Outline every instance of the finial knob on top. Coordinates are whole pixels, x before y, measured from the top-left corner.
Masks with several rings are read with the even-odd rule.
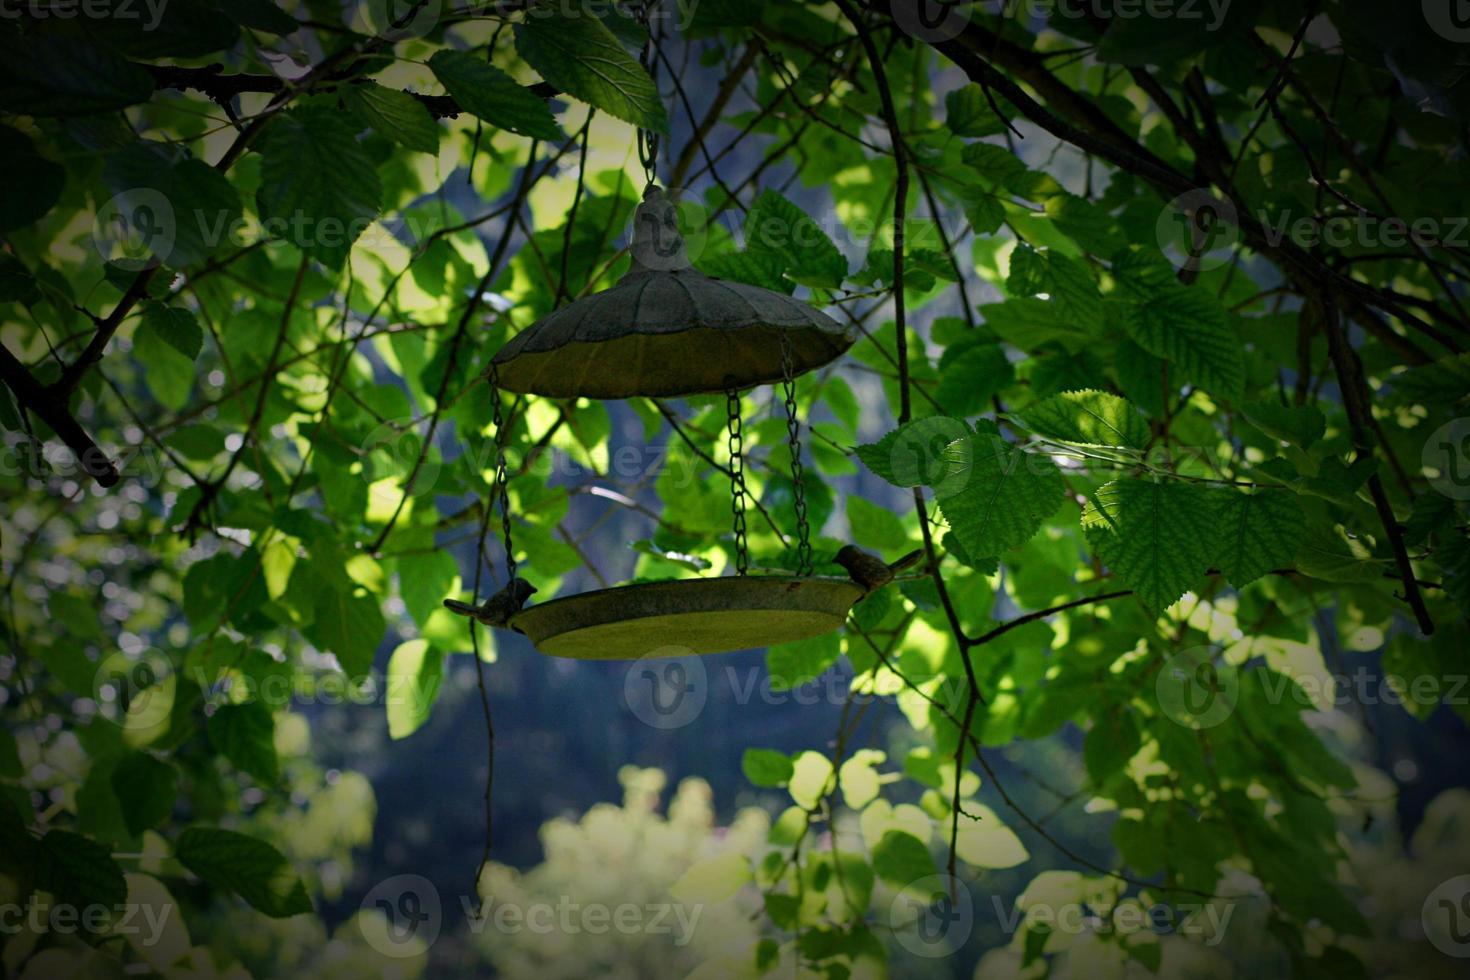
[[[644,191],[643,200],[637,207],[635,212],[632,251],[634,270],[665,271],[676,271],[690,268],[684,240],[678,229],[676,206],[657,185],[650,183]]]

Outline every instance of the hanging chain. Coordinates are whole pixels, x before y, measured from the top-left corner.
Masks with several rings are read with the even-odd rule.
[[[640,64],[657,86],[656,44],[650,21],[650,12],[659,0],[646,0],[635,8],[636,21],[645,29],[647,39],[640,57]],[[656,179],[656,166],[659,149],[659,135],[655,132],[640,127],[637,131],[637,148],[640,163],[644,169],[647,185],[653,185]]]
[[[746,487],[744,473],[742,422],[740,412],[740,396],[736,388],[727,389],[728,438],[729,462],[731,480],[733,527],[736,551],[736,571],[739,576],[746,575],[748,567],[748,553],[746,519]]]
[[[812,553],[804,483],[804,470],[802,461],[795,393],[793,354],[789,332],[781,331],[783,389],[787,421],[794,503],[797,521],[798,537],[798,559],[797,576],[806,576],[812,573]]]
[[[505,448],[506,434],[504,430],[500,394],[498,387],[498,373],[492,363],[490,378],[490,387],[496,456],[496,465],[490,507],[498,504],[501,514],[502,536],[507,572],[507,585],[516,578],[517,566],[513,545],[508,490],[508,477]]]

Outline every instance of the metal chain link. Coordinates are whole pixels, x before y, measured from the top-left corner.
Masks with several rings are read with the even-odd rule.
[[[746,487],[744,475],[742,422],[740,414],[740,394],[735,388],[727,389],[727,414],[729,462],[731,480],[733,527],[736,551],[736,571],[739,576],[746,575],[748,567],[748,552],[746,518]]]
[[[647,33],[647,40],[640,56],[640,64],[656,84],[657,76],[657,66],[655,56],[655,41],[650,21],[650,11],[659,0],[647,0],[636,7],[635,18]],[[656,165],[660,142],[658,133],[640,127],[637,131],[637,149],[640,163],[644,169],[647,184],[652,185],[656,179]]]
[[[505,448],[506,434],[504,430],[500,394],[498,387],[498,373],[492,364],[490,379],[490,390],[492,405],[492,418],[496,451],[496,463],[491,506],[498,504],[501,514],[502,536],[507,572],[507,584],[516,579],[517,567],[513,545],[508,490],[508,477]]]
[[[804,469],[801,457],[801,447],[795,390],[793,354],[789,333],[781,331],[783,389],[787,421],[794,503],[797,521],[798,537],[798,577],[812,574],[813,561],[804,484]]]

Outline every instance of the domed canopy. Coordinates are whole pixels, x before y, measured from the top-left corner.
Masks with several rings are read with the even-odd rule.
[[[670,397],[740,389],[783,380],[783,336],[789,341],[793,377],[827,364],[851,347],[856,335],[806,303],[761,287],[709,277],[690,267],[676,224],[674,206],[658,188],[649,186],[635,216],[632,269],[611,288],[576,301],[544,317],[509,341],[493,358],[497,385],[504,390],[561,398],[621,399],[635,396]]]

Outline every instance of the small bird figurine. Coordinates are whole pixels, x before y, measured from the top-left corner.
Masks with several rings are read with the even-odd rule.
[[[847,570],[852,580],[870,594],[892,582],[897,574],[918,563],[924,553],[917,550],[905,555],[890,565],[877,556],[852,545],[846,545],[837,552],[834,560]]]
[[[487,598],[483,604],[477,606],[451,599],[443,599],[443,605],[454,613],[471,617],[488,626],[503,628],[508,627],[512,617],[521,610],[528,598],[538,590],[524,579],[516,577],[504,588]]]

